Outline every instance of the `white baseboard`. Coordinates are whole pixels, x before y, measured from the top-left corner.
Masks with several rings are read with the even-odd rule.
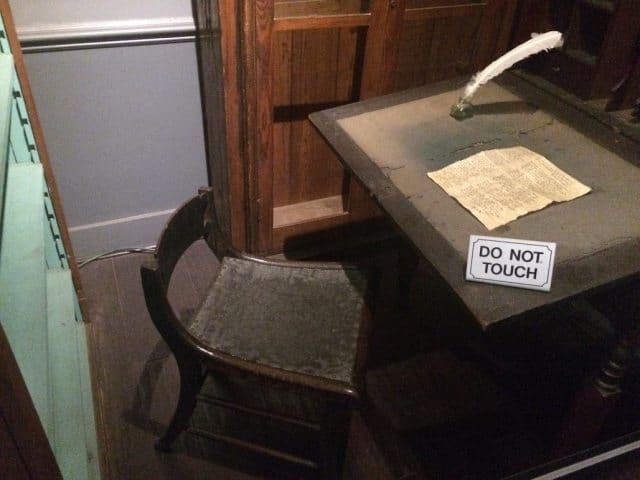
[[[69,228],[69,233],[76,258],[80,260],[121,248],[137,248],[155,244],[161,231],[173,210],[167,210],[159,212],[154,212],[96,223],[78,226]]]

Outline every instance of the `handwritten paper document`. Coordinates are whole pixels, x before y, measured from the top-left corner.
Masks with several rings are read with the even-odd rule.
[[[489,150],[480,152],[427,175],[471,213],[490,230],[506,224],[524,215],[541,209],[554,202],[565,202],[586,194],[592,190],[558,168],[544,157],[524,147],[519,146],[509,148]]]

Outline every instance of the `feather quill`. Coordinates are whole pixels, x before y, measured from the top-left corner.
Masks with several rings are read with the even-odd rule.
[[[541,34],[533,34],[531,39],[523,43],[501,56],[475,75],[472,78],[465,87],[463,94],[457,104],[453,106],[451,114],[457,118],[464,118],[471,115],[471,100],[479,87],[500,74],[518,62],[530,56],[540,52],[555,48],[560,48],[563,44],[563,38],[561,33],[556,31],[551,31]],[[464,114],[459,117],[455,115],[456,111],[465,111],[466,115]]]

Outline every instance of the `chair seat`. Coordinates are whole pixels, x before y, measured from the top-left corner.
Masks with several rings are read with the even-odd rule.
[[[227,257],[222,260],[219,273],[189,329],[192,335],[211,348],[248,361],[288,371],[352,384],[366,281],[365,275],[354,269],[283,266]]]

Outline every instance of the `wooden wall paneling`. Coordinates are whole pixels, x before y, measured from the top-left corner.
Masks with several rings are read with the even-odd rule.
[[[474,2],[454,0],[420,1],[414,0],[407,5],[399,44],[397,66],[394,77],[394,90],[401,90],[449,78],[463,74],[470,74],[486,65],[508,46],[510,38],[510,28],[515,11],[516,0],[490,0],[483,2]]]
[[[348,14],[323,17],[316,16],[310,18],[300,17],[275,18],[274,29],[277,31],[286,31],[308,29],[341,28],[351,27],[352,28],[369,26],[370,13],[361,13],[357,14]]]
[[[429,52],[429,48],[417,48],[417,46],[430,44],[434,29],[432,21],[426,25],[422,22],[414,21],[408,21],[403,25],[402,36],[399,42],[397,64],[397,68],[394,74],[393,90],[396,91],[423,84],[426,80],[426,76],[430,63],[428,59]]]
[[[531,34],[535,32],[543,32],[551,30],[556,30],[562,32],[566,32],[569,26],[573,8],[576,0],[519,0],[516,10],[512,32],[511,46],[515,46],[531,38]]]
[[[405,8],[405,0],[372,0],[371,5],[370,21],[367,28],[361,62],[361,68],[354,79],[354,99],[364,99],[388,93],[392,90],[393,74],[395,69],[398,40],[400,29]],[[348,172],[344,172],[342,179],[344,209],[349,212],[351,221],[358,222],[381,217],[382,213],[377,206],[370,198],[366,191]]]
[[[640,6],[637,0],[617,0],[613,16],[609,22],[603,21],[605,25],[605,37],[597,56],[597,62],[590,95],[593,98],[609,96],[615,86],[621,82],[629,73],[629,67],[632,67],[638,50],[638,42],[640,42]]]
[[[480,11],[471,11],[469,16],[461,16],[437,18],[420,21],[411,21],[406,23],[401,44],[401,56],[403,60],[397,72],[395,88],[400,90],[470,73],[477,28],[479,24]],[[456,39],[455,43],[450,41],[451,37]]]
[[[335,154],[307,119],[308,114],[316,110],[354,100],[358,88],[363,34],[362,28],[342,28],[318,29],[289,32],[278,32],[273,56],[281,60],[274,65],[274,78],[278,79],[274,84],[276,104],[275,110],[274,137],[274,223],[275,233],[281,240],[287,235],[301,234],[333,224],[332,217],[340,217],[337,223],[344,223],[347,210],[349,191],[344,189],[345,172]],[[280,247],[281,241],[274,239],[274,250]]]
[[[340,94],[336,91],[341,75],[337,68],[340,56],[339,50],[342,32],[331,29],[296,31],[293,35],[290,79],[288,83],[290,104],[282,111],[288,118],[280,119],[290,125],[289,152],[291,157],[285,190],[287,205],[339,194],[341,170],[339,162],[328,151],[307,119],[307,115],[319,105],[331,104],[338,100]],[[345,53],[350,54],[348,47]]]
[[[274,198],[273,202],[274,208],[280,207],[292,203],[290,196],[290,173],[295,166],[291,164],[292,157],[291,150],[291,122],[287,120],[289,116],[286,109],[292,104],[291,95],[293,51],[295,31],[282,31],[274,34],[272,58],[273,62],[274,90],[273,96],[274,106],[273,145],[274,171],[273,175],[274,187]]]
[[[482,69],[498,57],[508,50],[511,42],[512,28],[518,4],[518,0],[487,0],[477,35],[472,64],[473,71]]]
[[[304,180],[298,183],[302,190],[297,200],[310,200],[327,196],[337,195],[341,193],[341,178],[344,171],[338,160],[307,119],[308,114],[322,106],[354,101],[352,88],[355,70],[361,68],[355,62],[358,39],[358,31],[349,29],[329,29],[320,31],[310,31],[303,33],[308,39],[303,60],[306,65],[300,64],[296,70],[297,74],[294,78],[296,86],[294,103],[306,103],[312,107],[304,112],[304,117],[296,123],[299,135],[297,145],[300,150],[293,152],[301,169],[300,174]],[[321,34],[323,38],[316,38]]]
[[[366,32],[363,27],[315,28],[290,31],[277,31],[274,35],[273,54],[274,120],[274,233],[273,246],[276,251],[289,236],[302,235],[320,229],[331,228],[359,218],[353,215],[352,206],[358,207],[362,199],[353,202],[348,177],[335,154],[307,119],[308,114],[316,110],[356,100],[359,96]]]
[[[366,40],[371,27],[366,28],[341,29],[336,52],[337,76],[335,98],[338,103],[354,101],[362,96],[362,86]],[[350,187],[351,179],[349,174],[344,168],[336,155],[307,119],[307,126],[313,131],[315,143],[319,151],[323,151],[323,155],[329,160],[336,183],[334,184],[336,194],[340,195],[341,203],[340,207],[343,212],[348,212],[352,221],[358,221],[357,209],[361,204],[361,200],[356,200]],[[337,215],[342,214],[336,210]]]
[[[362,13],[369,1],[367,0],[275,0],[275,13],[277,18],[296,18],[294,17],[317,20],[317,17],[339,17],[342,15],[352,15]],[[308,28],[308,24],[304,24],[304,28]],[[326,26],[328,24],[324,23],[322,25]]]
[[[393,73],[396,69],[396,60],[402,22],[405,12],[405,0],[396,0],[392,1],[386,0],[374,0],[372,8],[372,20],[367,35],[366,53],[364,63],[362,85],[360,93],[360,100],[391,92],[393,84]]]

